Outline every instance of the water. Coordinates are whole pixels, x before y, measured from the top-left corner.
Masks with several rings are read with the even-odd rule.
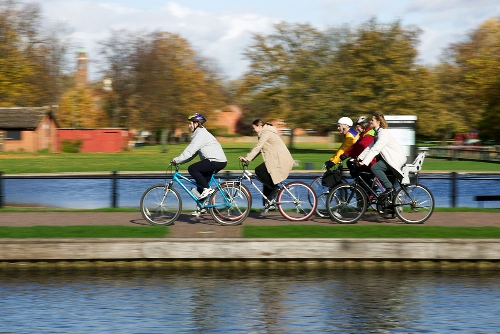
[[[4,179],[4,204],[9,205],[30,205],[67,208],[92,209],[112,206],[112,181],[104,179]],[[457,207],[477,207],[478,203],[473,200],[475,195],[499,195],[500,180],[478,180],[460,179],[458,182],[456,203]],[[164,179],[119,179],[118,184],[118,198],[117,203],[118,207],[138,208],[142,194],[151,185],[163,183]],[[435,179],[436,175],[427,175],[430,179],[423,175],[420,182],[431,190],[435,198],[436,207],[451,207],[451,180],[447,178]],[[195,204],[182,189],[176,186],[181,194],[184,209],[195,209]],[[252,187],[248,185],[253,197],[253,207],[258,208],[262,207],[262,202],[260,196]],[[486,202],[481,205],[487,208],[500,208],[499,202]],[[471,175],[475,177],[487,178],[489,175]],[[303,182],[310,183],[313,179],[302,179]]]
[[[53,273],[33,272],[0,274],[0,308],[2,312],[1,332],[18,333],[226,333],[444,333],[454,332],[475,333],[494,333],[500,328],[500,284],[496,273],[481,272],[369,271],[339,271],[326,271],[269,273],[226,271],[205,273],[197,272],[172,272],[162,271]]]

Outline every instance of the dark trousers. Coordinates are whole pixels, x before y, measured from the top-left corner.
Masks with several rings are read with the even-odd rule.
[[[272,178],[267,169],[264,162],[255,168],[255,173],[260,181],[263,183],[263,193],[268,199],[272,199],[270,198],[274,190],[278,187],[273,183]],[[265,206],[265,199],[263,202]]]
[[[391,188],[393,188],[393,184],[389,178],[390,177],[394,182],[394,178],[392,168],[382,159],[377,161],[377,163],[372,166],[371,170],[373,173],[381,182],[386,189]]]
[[[202,189],[198,188],[198,192],[202,193],[203,188],[208,188],[209,186],[208,184],[211,178],[212,174],[226,167],[227,162],[213,162],[208,159],[204,159],[189,166],[188,171],[197,184],[203,187]]]

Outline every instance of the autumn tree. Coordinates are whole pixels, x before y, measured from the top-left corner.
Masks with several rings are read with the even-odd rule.
[[[0,104],[6,106],[35,106],[57,104],[61,90],[59,79],[62,75],[62,71],[65,60],[64,56],[68,49],[69,40],[61,38],[69,33],[69,29],[64,29],[64,25],[59,26],[58,34],[47,35],[48,31],[44,24],[39,4],[27,4],[23,5],[19,2],[12,0],[0,0]]]
[[[500,141],[500,18],[494,18],[486,21],[477,29],[469,33],[465,40],[451,45],[448,49],[446,54],[449,67],[456,73],[455,81],[457,89],[461,91],[460,95],[456,96],[454,100],[459,102],[462,107],[459,113],[465,123],[469,128],[479,128],[485,137]]]
[[[321,100],[322,70],[324,69],[326,57],[322,35],[319,31],[306,24],[300,24],[294,25],[283,22],[275,25],[275,33],[267,36],[256,34],[252,45],[246,49],[244,54],[250,61],[250,70],[245,75],[239,93],[243,100],[249,100],[248,106],[258,115],[265,115],[266,119],[274,118],[283,119],[291,129],[310,126],[318,107],[322,105]],[[293,130],[289,145],[293,147]]]
[[[216,73],[208,68],[201,57],[192,49],[188,41],[178,35],[166,32],[146,33],[131,33],[126,31],[114,32],[108,40],[102,42],[103,47],[100,52],[106,57],[105,74],[112,79],[114,95],[113,109],[119,116],[119,124],[124,125],[122,120],[126,119],[132,127],[157,131],[168,128],[173,129],[180,126],[185,127],[187,116],[195,112],[199,112],[209,115],[224,104],[224,99],[220,91],[222,86]]]

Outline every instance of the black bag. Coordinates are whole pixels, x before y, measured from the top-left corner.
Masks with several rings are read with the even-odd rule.
[[[331,188],[341,183],[342,181],[342,175],[341,171],[337,170],[327,170],[323,175],[322,180],[322,184],[323,186]]]

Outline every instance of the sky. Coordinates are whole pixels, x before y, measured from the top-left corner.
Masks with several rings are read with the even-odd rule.
[[[290,23],[307,23],[318,29],[326,27],[339,27],[346,24],[355,27],[374,17],[379,23],[392,23],[399,19],[403,27],[416,26],[421,29],[418,62],[422,64],[437,64],[444,49],[452,43],[464,40],[469,32],[479,27],[481,23],[490,18],[500,17],[500,0],[494,0],[179,0],[175,1],[167,0],[28,0],[40,3],[44,18],[50,23],[63,22],[73,29],[72,38],[75,49],[82,47],[88,52],[91,81],[99,78],[98,69],[96,65],[98,46],[97,42],[110,38],[110,30],[125,29],[132,31],[166,31],[178,34],[190,42],[193,49],[202,55],[216,60],[227,79],[237,79],[248,69],[248,62],[242,54],[245,48],[249,46],[255,33],[267,35],[273,32],[273,24],[284,21]]]

